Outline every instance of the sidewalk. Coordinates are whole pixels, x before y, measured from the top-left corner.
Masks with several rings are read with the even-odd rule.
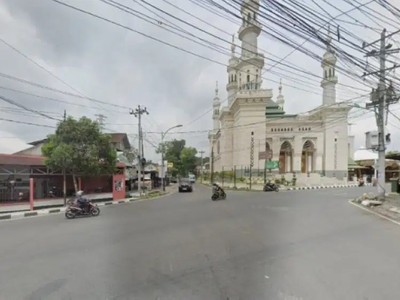
[[[165,193],[159,190],[155,190],[149,191],[146,195],[142,195],[140,198],[137,192],[132,193],[130,198],[112,201],[96,202],[97,206],[102,206],[115,205],[134,202],[142,201],[159,198],[172,194],[177,191],[177,186],[167,186]],[[59,213],[64,213],[67,207],[61,207],[57,208],[43,209],[31,211],[27,211],[8,213],[0,213],[0,221],[5,220],[18,219],[30,217],[49,215]]]

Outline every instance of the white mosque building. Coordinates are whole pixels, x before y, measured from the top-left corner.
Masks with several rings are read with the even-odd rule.
[[[271,171],[281,173],[290,176],[295,172],[298,178],[302,176],[313,177],[328,177],[347,180],[349,150],[351,152],[353,137],[348,136],[348,113],[353,106],[343,103],[336,103],[336,86],[338,79],[335,69],[337,59],[333,50],[330,46],[331,38],[328,34],[327,47],[321,66],[322,79],[321,86],[323,90],[322,105],[306,114],[298,115],[290,115],[285,113],[285,103],[281,83],[278,95],[274,101],[272,89],[263,89],[261,76],[264,65],[264,54],[258,53],[257,42],[261,29],[261,25],[257,20],[257,13],[259,9],[259,0],[244,0],[241,10],[243,22],[238,32],[238,37],[241,42],[241,52],[240,57],[236,56],[234,43],[232,43],[232,52],[227,69],[228,75],[228,82],[226,88],[228,95],[228,101],[227,106],[222,107],[218,94],[218,83],[215,92],[215,97],[213,101],[213,130],[209,132],[210,152],[213,156],[213,172],[250,167],[252,165],[253,172],[262,172],[258,168],[264,170],[265,160],[279,161],[279,168]]]

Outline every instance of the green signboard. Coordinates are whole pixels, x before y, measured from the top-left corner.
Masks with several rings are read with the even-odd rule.
[[[265,164],[266,169],[279,169],[279,161],[266,161]]]

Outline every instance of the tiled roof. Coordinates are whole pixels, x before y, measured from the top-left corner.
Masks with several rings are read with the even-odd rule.
[[[123,141],[123,140],[126,136],[126,134],[124,133],[110,133],[111,137],[111,142],[119,142]]]
[[[39,144],[44,143],[47,141],[47,138],[44,139],[28,143],[26,144],[30,145],[35,146]]]
[[[35,166],[45,166],[45,157],[43,156],[23,155],[13,154],[0,154],[0,165],[14,165]],[[125,167],[125,164],[121,162],[117,162],[117,167]]]
[[[122,141],[127,137],[126,133],[108,133],[111,137],[111,142],[115,142],[117,143]],[[39,144],[44,143],[47,141],[47,138],[40,140],[31,142],[27,144],[34,146]]]
[[[0,165],[21,165],[40,166],[44,166],[45,164],[45,157],[41,156],[24,155],[12,154],[0,154]]]

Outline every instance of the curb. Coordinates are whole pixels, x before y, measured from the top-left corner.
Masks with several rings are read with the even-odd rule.
[[[32,217],[43,216],[62,213],[67,209],[64,207],[59,208],[43,209],[44,210],[29,211],[17,212],[0,214],[0,222],[3,221],[8,220],[23,219]],[[159,196],[148,198],[129,198],[122,200],[101,202],[95,203],[99,206],[105,206],[122,204],[134,202],[140,202],[149,200],[156,199],[170,195],[176,192],[170,192]]]
[[[353,202],[354,199],[350,199],[349,201],[348,199],[348,203],[352,204],[352,205],[370,213],[382,218],[395,224],[400,226],[400,222],[396,221],[391,218],[379,213],[369,209],[357,203]]]
[[[318,186],[311,186],[299,187],[289,188],[285,189],[288,191],[299,190],[312,190],[319,189],[336,188],[341,188],[354,187],[358,187],[358,184],[349,184],[345,185],[336,185]],[[372,186],[372,184],[370,183],[368,183],[363,186]]]
[[[308,190],[326,189],[329,188],[341,188],[354,187],[358,187],[358,184],[348,184],[346,185],[337,185],[317,186],[307,186],[287,188],[280,188],[280,191],[289,191]],[[226,188],[226,190],[241,191],[260,191],[262,192],[264,190],[258,190],[242,189],[238,188],[236,189],[230,188]],[[372,183],[368,183],[363,186],[372,186]],[[201,185],[208,187],[212,187],[211,186],[204,184]]]

